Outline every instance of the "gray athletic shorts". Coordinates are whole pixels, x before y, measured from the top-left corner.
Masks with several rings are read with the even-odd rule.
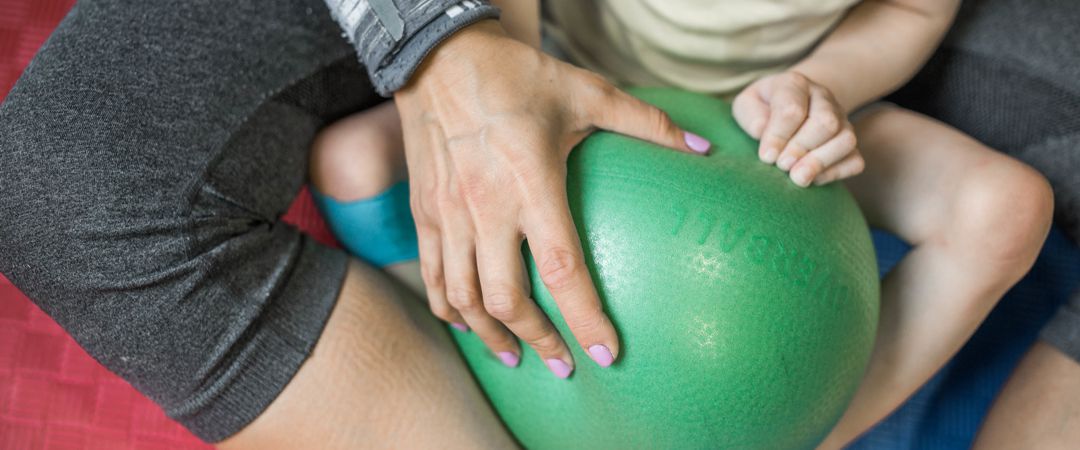
[[[30,65],[0,109],[0,271],[72,335],[96,359],[134,385],[201,438],[212,442],[230,436],[259,415],[289,382],[314,345],[335,302],[347,266],[344,252],[319,245],[279,219],[305,182],[310,141],[323,124],[379,102],[355,56],[322,0],[144,2],[83,0],[74,8]]]
[[[965,2],[957,21],[942,47],[917,77],[907,86],[890,99],[896,103],[939,119],[991,146],[1027,163],[1044,174],[1054,188],[1056,223],[1075,243],[1080,243],[1080,81],[1080,13],[1080,2],[1062,2],[1054,0],[975,0]],[[1041,331],[1042,339],[1080,362],[1080,294],[1078,290]]]

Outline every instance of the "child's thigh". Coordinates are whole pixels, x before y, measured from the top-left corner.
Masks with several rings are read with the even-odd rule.
[[[872,105],[853,119],[860,149],[866,161],[865,173],[846,182],[872,225],[887,230],[914,244],[941,237],[956,236],[980,236],[1005,223],[1015,224],[1019,232],[1038,228],[1052,209],[1052,198],[1045,180],[1038,173],[1016,160],[989,148],[970,137],[936,120],[890,104]]]

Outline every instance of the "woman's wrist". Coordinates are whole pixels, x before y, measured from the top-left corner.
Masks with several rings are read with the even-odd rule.
[[[416,70],[409,82],[394,94],[395,101],[406,99],[425,85],[439,84],[450,85],[457,83],[473,83],[477,81],[467,74],[474,73],[470,68],[475,65],[476,55],[488,54],[496,46],[498,41],[510,39],[497,20],[483,20],[464,28],[450,36],[431,51]]]
[[[506,32],[510,37],[536,48],[540,48],[541,41],[540,26],[540,8],[538,0],[491,0],[492,4],[501,10],[500,22]]]

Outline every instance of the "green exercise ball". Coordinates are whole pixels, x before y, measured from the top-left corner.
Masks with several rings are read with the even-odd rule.
[[[878,316],[879,284],[875,257],[867,225],[851,195],[840,184],[802,189],[790,182],[782,171],[757,161],[757,143],[738,128],[728,104],[715,98],[669,89],[639,89],[631,93],[667,111],[678,124],[713,143],[711,155],[703,157],[675,152],[610,132],[593,133],[572,152],[568,164],[568,197],[595,284],[622,340],[620,358],[609,369],[596,366],[574,339],[529,259],[534,300],[548,314],[573,351],[577,367],[569,379],[555,378],[535,352],[525,346],[519,368],[504,367],[473,333],[452,333],[471,369],[495,409],[522,445],[534,449],[712,449],[716,448],[793,449],[813,448],[839,419],[861,379],[873,345]]]

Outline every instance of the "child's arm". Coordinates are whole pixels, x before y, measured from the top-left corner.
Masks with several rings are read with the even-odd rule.
[[[833,32],[824,39],[810,55],[791,68],[831,91],[845,112],[849,113],[866,104],[885,96],[905,83],[918,71],[935,50],[954,19],[960,0],[868,0],[853,8]]]
[[[844,158],[858,157],[861,171],[861,162],[847,114],[887,94],[909,80],[929,57],[947,30],[957,10],[959,0],[897,0],[893,1],[867,1],[854,8],[814,51],[791,69],[791,73],[765,78],[751,86],[741,94],[740,124],[767,122],[756,130],[762,141],[763,149],[770,145],[783,150],[777,157],[795,156],[798,161],[780,166],[791,169],[793,180],[799,167],[817,169],[814,176],[825,176],[827,181],[855,174],[836,170],[844,168]],[[921,350],[902,345],[883,345],[879,342],[870,361],[871,369],[844,416],[820,447],[829,449],[842,447],[892,411],[911,392],[897,392],[898,386],[912,386],[923,383],[940,365],[935,359],[914,357],[907,353]],[[845,133],[850,141],[850,152],[845,155],[837,151],[835,136]],[[799,139],[806,139],[820,144],[799,149]],[[937,342],[943,348],[959,347],[960,342]],[[895,376],[905,377],[913,383],[896,383]],[[784,116],[794,108],[797,113],[800,108],[807,114]],[[827,125],[831,122],[837,125],[836,133],[830,134]],[[832,152],[822,159],[806,156]],[[886,373],[895,378],[886,381]]]
[[[791,178],[797,185],[822,184],[855,175],[862,171],[863,163],[848,116],[854,110],[887,94],[909,80],[929,57],[948,29],[959,5],[959,0],[867,0],[852,9],[831,33],[809,55],[786,72],[762,78],[749,86],[734,99],[734,114],[740,125],[751,135],[761,140],[759,155],[762,161],[790,172]]]

